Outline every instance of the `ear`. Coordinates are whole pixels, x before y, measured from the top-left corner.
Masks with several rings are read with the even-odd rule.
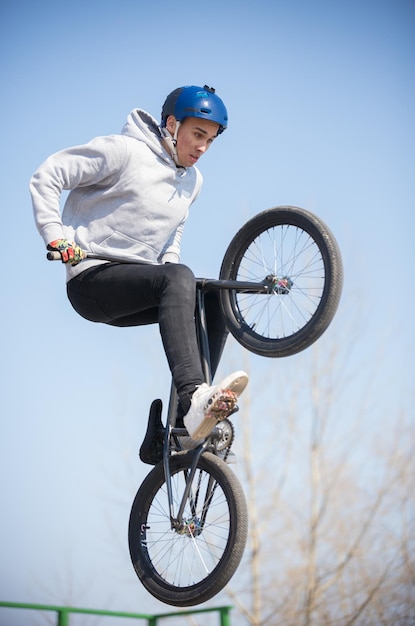
[[[173,115],[169,115],[166,121],[166,127],[169,132],[173,135],[176,127],[176,119]]]

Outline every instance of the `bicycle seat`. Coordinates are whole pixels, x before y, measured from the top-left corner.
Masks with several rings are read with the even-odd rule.
[[[150,409],[148,423],[146,433],[142,444],[139,453],[140,460],[144,463],[152,465],[156,465],[163,457],[163,448],[165,427],[164,427],[161,419],[162,407],[162,403],[161,399],[157,399],[152,402]]]

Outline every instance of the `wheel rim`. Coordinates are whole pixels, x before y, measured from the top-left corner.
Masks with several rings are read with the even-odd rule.
[[[272,226],[251,241],[235,265],[236,270],[233,279],[242,281],[265,282],[269,289],[269,295],[237,292],[230,293],[231,303],[236,317],[242,320],[253,335],[269,340],[281,340],[290,337],[304,328],[315,315],[322,301],[327,279],[324,259],[320,247],[308,232],[296,226],[284,223]]]

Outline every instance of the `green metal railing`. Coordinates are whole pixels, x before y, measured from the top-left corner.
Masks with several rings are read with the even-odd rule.
[[[57,619],[56,626],[69,626],[69,620],[70,614],[84,614],[129,618],[134,619],[147,620],[147,626],[158,626],[160,620],[164,618],[170,617],[190,615],[213,612],[217,612],[220,617],[220,626],[231,626],[230,621],[230,614],[231,606],[226,606],[182,611],[159,614],[144,614],[99,610],[57,606],[24,603],[6,602],[0,601],[0,607],[4,607],[20,609],[28,609],[42,611],[49,611],[57,613]]]

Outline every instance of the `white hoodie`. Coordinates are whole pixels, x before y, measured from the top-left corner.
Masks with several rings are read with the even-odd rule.
[[[98,137],[84,145],[72,147],[53,154],[40,166],[31,179],[30,187],[36,225],[45,243],[61,238],[76,242],[83,249],[94,253],[141,259],[157,263],[180,261],[180,246],[183,229],[190,206],[198,196],[202,183],[202,176],[196,167],[178,168],[162,144],[160,132],[156,120],[143,110],[137,109],[130,113],[121,134]],[[86,260],[74,267],[67,264],[67,280],[100,261]],[[61,190],[71,190],[61,216],[60,209]]]

